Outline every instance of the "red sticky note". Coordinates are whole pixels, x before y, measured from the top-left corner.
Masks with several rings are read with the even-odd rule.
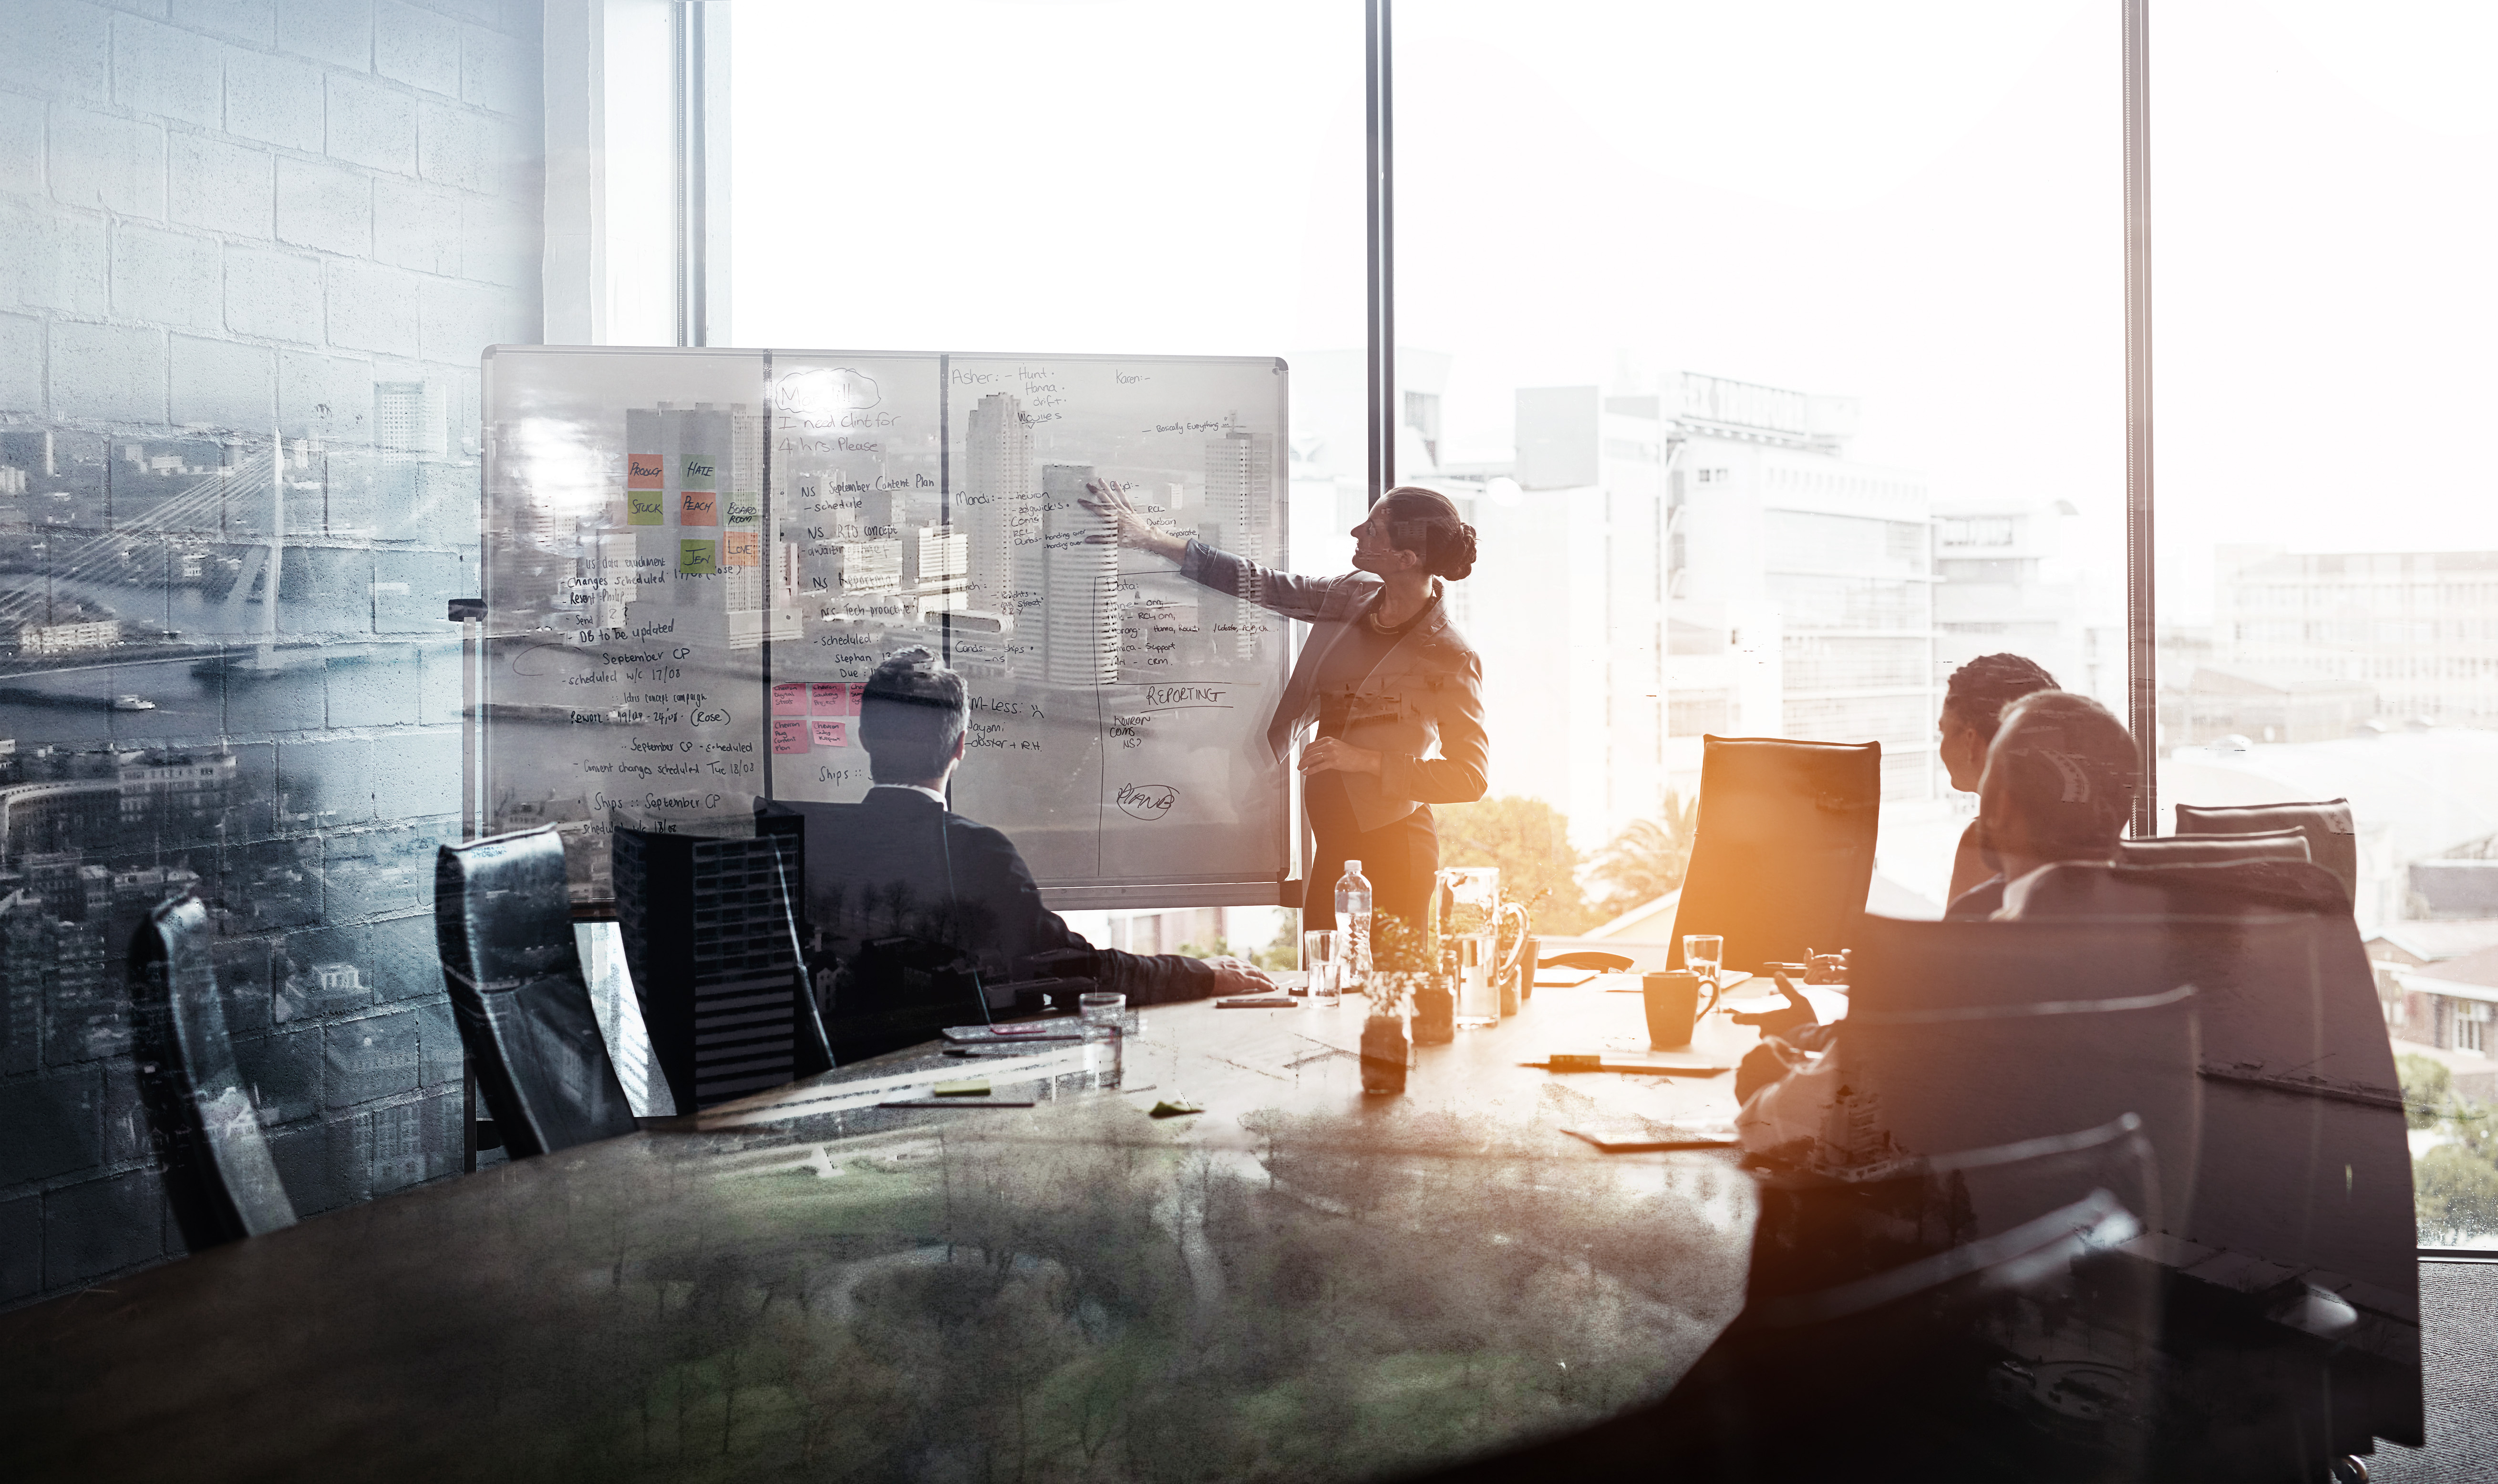
[[[807,712],[807,685],[803,683],[774,683],[771,688],[772,712],[774,716],[804,716]]]
[[[804,719],[776,718],[772,722],[772,750],[775,755],[803,755],[809,751],[808,722]]]
[[[816,747],[840,749],[847,746],[847,723],[843,721],[817,719],[812,722],[812,732],[813,742]]]
[[[664,462],[661,456],[653,454],[627,455],[627,488],[656,490],[663,487]]]

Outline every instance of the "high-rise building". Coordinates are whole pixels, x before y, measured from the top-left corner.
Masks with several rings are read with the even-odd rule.
[[[2293,711],[2318,713],[2322,734],[2347,735],[2350,723],[2340,713],[2355,707],[2382,719],[2480,726],[2498,726],[2498,551],[2418,553],[2299,554],[2275,546],[2225,546],[2218,548],[2211,683],[2200,688],[2217,698],[2221,677],[2280,694],[2286,727]],[[2311,700],[2322,682],[2338,682],[2332,704]],[[2354,691],[2357,686],[2374,689],[2373,707]],[[2232,727],[2258,741],[2274,740],[2239,725]]]
[[[789,902],[802,873],[799,819],[793,816],[756,817],[751,834],[661,833],[621,826],[614,833],[614,881],[619,923],[632,981],[642,990],[644,1014],[657,1060],[679,1109],[704,1107],[829,1069],[830,1059],[805,976]]]
[[[1936,664],[1938,683],[1960,665],[1982,655],[2008,652],[2030,658],[2053,674],[2061,687],[2124,709],[2124,659],[2121,640],[2101,631],[2115,627],[2115,615],[2094,613],[2087,574],[2068,547],[2067,531],[2079,512],[2066,500],[2037,501],[2014,498],[1937,503]]]
[[[917,575],[914,597],[916,612],[922,620],[938,612],[959,612],[969,608],[968,536],[942,526],[921,527],[916,541]]]
[[[1010,616],[1016,614],[1016,552],[1038,536],[1041,523],[1035,481],[1030,423],[1017,398],[1008,393],[986,394],[966,415],[964,466],[958,491],[952,496],[952,528],[966,538],[969,606]]]
[[[1219,545],[1261,565],[1270,561],[1270,514],[1274,505],[1274,438],[1250,432],[1239,424],[1236,413],[1227,415],[1223,430],[1205,441],[1205,513],[1219,528]],[[1227,636],[1232,659],[1250,661],[1260,647],[1257,632],[1237,629]]]
[[[1088,537],[1109,532],[1109,524],[1083,504],[1096,474],[1092,466],[1052,464],[1041,468],[1040,538],[1017,547],[1017,586],[1033,598],[1016,617],[1021,673],[1060,686],[1106,685],[1117,679],[1120,651],[1120,617],[1117,604],[1118,548],[1112,541],[1093,542]]]
[[[1853,403],[1684,373],[1649,389],[1608,395],[1596,385],[1520,390],[1515,463],[1448,468],[1420,480],[1449,492],[1481,533],[1480,565],[1452,609],[1485,660],[1488,711],[1502,719],[1490,790],[1541,796],[1568,814],[1582,846],[1601,843],[1632,819],[1653,815],[1663,790],[1696,791],[1702,734],[1788,736],[1883,744],[1886,799],[1931,797],[1935,686],[1932,525],[1922,479],[1845,458]]]

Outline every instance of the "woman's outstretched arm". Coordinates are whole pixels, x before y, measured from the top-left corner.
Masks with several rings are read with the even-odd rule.
[[[1086,486],[1094,498],[1080,501],[1087,509],[1111,522],[1111,529],[1086,537],[1094,544],[1112,542],[1152,552],[1178,563],[1182,575],[1215,590],[1259,604],[1290,618],[1315,622],[1337,582],[1280,571],[1163,530],[1133,504],[1124,486],[1105,480]]]

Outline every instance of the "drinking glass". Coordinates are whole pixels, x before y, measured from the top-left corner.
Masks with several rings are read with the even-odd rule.
[[[1489,931],[1459,934],[1451,940],[1456,950],[1458,988],[1456,1023],[1459,1028],[1481,1028],[1497,1024],[1500,1016],[1497,985],[1491,976],[1494,958],[1492,936]]]
[[[1121,1084],[1123,1073],[1126,996],[1120,993],[1095,991],[1079,995],[1085,1082],[1094,1087],[1116,1090]]]
[[[1302,961],[1307,975],[1306,995],[1312,1008],[1332,1007],[1340,1003],[1341,929],[1317,929],[1304,931]]]
[[[1708,983],[1713,1009],[1716,998],[1723,949],[1723,935],[1690,934],[1682,938],[1685,969],[1702,977]]]

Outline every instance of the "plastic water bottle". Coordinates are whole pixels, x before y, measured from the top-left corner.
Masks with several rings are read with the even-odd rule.
[[[1343,935],[1340,950],[1344,989],[1355,990],[1364,986],[1371,969],[1370,933],[1373,899],[1372,886],[1361,873],[1360,859],[1347,859],[1346,868],[1335,887],[1335,911],[1338,927]]]

